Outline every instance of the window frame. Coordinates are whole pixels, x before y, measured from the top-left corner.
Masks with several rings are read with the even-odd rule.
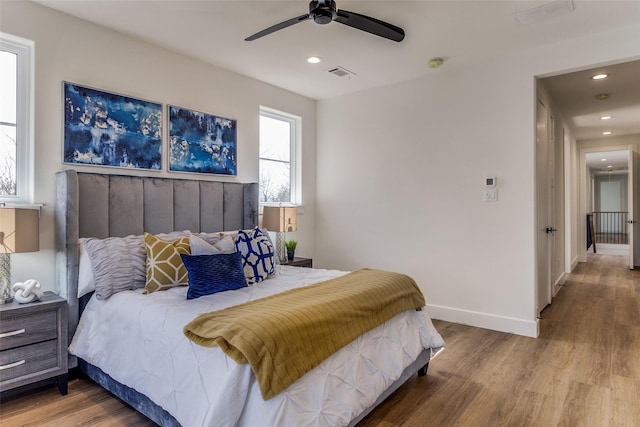
[[[13,204],[28,204],[33,203],[34,197],[34,117],[33,110],[34,104],[35,70],[35,45],[33,41],[9,34],[0,31],[0,50],[13,53],[17,55],[16,127],[16,195],[0,195],[0,203]]]
[[[260,206],[294,205],[301,205],[302,201],[300,179],[300,160],[298,156],[301,138],[301,117],[271,108],[262,106],[260,108],[260,117],[267,117],[272,119],[279,120],[289,123],[290,127],[289,144],[290,153],[289,162],[290,197],[288,202],[269,202],[259,201]],[[261,160],[272,160],[260,156],[260,146],[259,148],[259,168]]]

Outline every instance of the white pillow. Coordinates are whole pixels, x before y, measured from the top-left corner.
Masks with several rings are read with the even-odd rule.
[[[230,235],[223,236],[217,243],[211,244],[199,237],[191,233],[190,238],[191,255],[210,255],[224,253],[232,253],[236,252],[236,248],[234,238]]]
[[[84,246],[84,240],[79,238],[79,261],[78,284],[78,299],[88,293],[95,291],[95,284],[93,276],[93,272],[89,255]]]

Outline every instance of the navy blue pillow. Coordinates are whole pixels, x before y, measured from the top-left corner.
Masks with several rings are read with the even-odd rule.
[[[238,252],[227,254],[201,255],[180,255],[188,273],[188,284],[187,299],[194,299],[202,296],[230,290],[234,290],[247,286],[242,263],[242,255]]]

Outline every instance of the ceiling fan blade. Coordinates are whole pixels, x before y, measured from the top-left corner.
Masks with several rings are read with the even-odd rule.
[[[404,39],[405,33],[403,29],[389,23],[370,17],[356,13],[344,10],[338,10],[334,21],[393,41],[399,42]]]
[[[296,17],[272,26],[256,33],[246,38],[245,41],[252,41],[277,31],[298,23],[306,20],[310,18],[310,14],[306,14]]]

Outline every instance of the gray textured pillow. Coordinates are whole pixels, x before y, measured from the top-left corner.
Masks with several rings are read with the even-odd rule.
[[[132,235],[124,237],[112,237],[103,239],[91,238],[84,238],[80,239],[89,256],[95,284],[96,297],[101,300],[106,299],[117,292],[145,287],[146,279],[146,250],[143,235]],[[190,231],[181,231],[165,234],[157,234],[160,239],[169,241],[189,235]]]
[[[192,233],[192,235],[194,235],[200,238],[210,244],[213,245],[217,244],[218,242],[222,240],[225,236],[224,232],[211,232],[209,233],[203,232],[199,233]]]
[[[226,254],[236,252],[235,239],[231,236],[226,236],[220,239],[214,244],[212,244],[195,234],[191,234],[189,237],[189,241],[191,250],[191,255],[206,255],[226,253]]]

